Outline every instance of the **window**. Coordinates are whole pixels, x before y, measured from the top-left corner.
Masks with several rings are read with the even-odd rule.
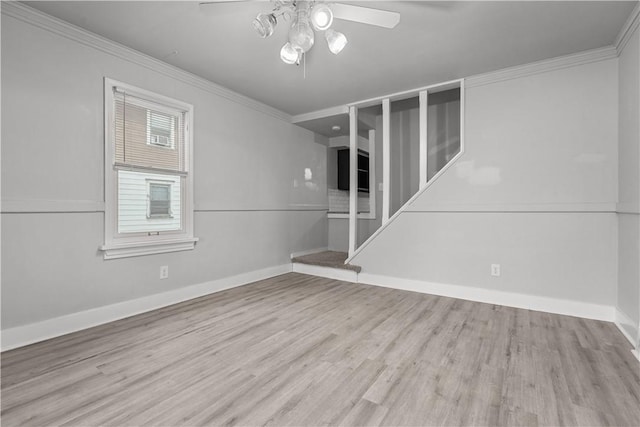
[[[150,218],[171,218],[171,184],[167,184],[154,182],[149,182],[148,189],[149,187],[148,195],[149,203],[147,217]]]
[[[191,105],[105,78],[105,243],[102,248],[105,259],[117,258],[193,249],[197,240],[193,235],[192,183],[191,163],[192,140],[190,131],[193,109]]]
[[[147,144],[160,147],[175,149],[175,130],[176,122],[175,118],[170,115],[164,114],[154,111],[147,111]]]

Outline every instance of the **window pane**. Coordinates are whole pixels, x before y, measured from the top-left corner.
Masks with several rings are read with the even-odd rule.
[[[427,148],[428,152],[427,161],[428,181],[447,164],[460,150],[460,88],[456,88],[435,93],[428,94],[428,110],[427,117],[428,123],[427,127],[428,129]]]
[[[184,112],[171,113],[162,111],[160,106],[153,107],[155,104],[118,92],[114,94],[115,100],[115,160],[116,164],[132,167],[140,167],[185,172],[184,136]]]
[[[151,201],[159,202],[168,201],[170,200],[170,185],[161,184],[157,184],[151,183],[150,186],[150,193]]]
[[[149,144],[172,149],[175,147],[174,134],[176,117],[165,114],[152,111],[147,111],[147,121],[149,140],[147,141]]]
[[[149,217],[151,218],[166,217],[171,216],[170,195],[171,188],[170,184],[161,184],[150,182],[149,185]]]
[[[181,176],[118,170],[118,233],[129,233],[171,231],[180,230],[182,226],[182,212],[181,205],[183,182],[185,178]]]
[[[420,121],[419,96],[411,96],[411,97],[390,102],[390,192],[390,216],[396,212],[412,197],[418,192],[420,185],[420,158],[419,154],[420,146]]]

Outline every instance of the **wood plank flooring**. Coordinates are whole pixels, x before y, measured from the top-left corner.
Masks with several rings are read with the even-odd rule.
[[[443,425],[595,425],[640,426],[640,365],[630,352],[630,346],[613,324],[356,284],[291,273],[1,354],[1,420],[3,427],[18,425],[136,425],[279,425],[410,426]]]

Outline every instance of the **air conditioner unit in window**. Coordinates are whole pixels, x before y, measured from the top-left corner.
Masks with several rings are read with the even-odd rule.
[[[167,147],[171,146],[170,141],[170,140],[167,136],[157,135],[151,135],[151,139],[150,143],[153,145]]]

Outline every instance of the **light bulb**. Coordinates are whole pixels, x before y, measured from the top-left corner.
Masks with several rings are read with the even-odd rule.
[[[294,21],[289,32],[289,41],[293,46],[295,48],[303,52],[307,52],[314,45],[314,33],[306,14],[299,11],[297,18]]]
[[[319,3],[314,6],[311,15],[311,21],[315,29],[321,31],[328,29],[331,25],[333,21],[333,14],[329,6],[323,3]]]
[[[325,34],[325,37],[327,41],[328,47],[331,52],[336,55],[341,52],[348,42],[346,36],[339,32],[332,29],[328,29]]]
[[[270,14],[260,13],[252,22],[253,27],[260,36],[262,38],[266,38],[272,35],[277,22],[276,18],[274,14]]]
[[[282,61],[290,65],[294,64],[298,62],[300,56],[300,52],[292,46],[291,42],[287,42],[282,48],[280,54]]]

